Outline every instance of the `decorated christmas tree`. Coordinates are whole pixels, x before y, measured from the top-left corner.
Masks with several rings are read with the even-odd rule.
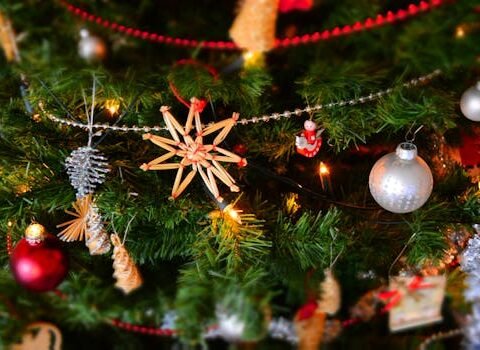
[[[480,3],[475,1],[299,0],[188,1],[2,0],[0,7],[1,78],[0,105],[0,349],[290,349],[447,349],[480,347],[480,171]]]

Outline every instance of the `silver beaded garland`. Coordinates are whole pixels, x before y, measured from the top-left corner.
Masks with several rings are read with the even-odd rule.
[[[106,56],[107,52],[107,48],[105,42],[99,37],[91,34],[85,29],[81,29],[80,34],[81,38],[78,45],[78,50],[79,56],[88,62],[94,62],[103,60]]]
[[[374,199],[380,206],[389,211],[395,213],[406,213],[411,212],[421,207],[428,199],[432,191],[433,185],[433,177],[430,169],[423,159],[417,156],[417,147],[412,142],[404,142],[397,146],[396,152],[389,153],[378,160],[373,167],[370,173],[369,180],[369,185],[370,191]]]

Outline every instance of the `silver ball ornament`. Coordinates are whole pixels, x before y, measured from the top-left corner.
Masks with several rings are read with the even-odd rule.
[[[369,185],[370,191],[374,199],[380,206],[389,211],[395,213],[406,213],[411,212],[421,207],[428,199],[432,191],[433,185],[433,177],[430,169],[424,160],[417,155],[417,148],[413,143],[405,142],[397,146],[396,152],[389,153],[378,160],[374,165],[370,173],[369,180]]]
[[[480,80],[475,86],[471,87],[464,92],[461,98],[460,103],[460,107],[462,112],[465,117],[473,121],[480,121]]]
[[[106,56],[107,52],[107,48],[105,43],[100,37],[92,35],[85,29],[81,29],[80,34],[81,38],[78,45],[78,52],[79,56],[88,62],[95,62],[103,60]]]

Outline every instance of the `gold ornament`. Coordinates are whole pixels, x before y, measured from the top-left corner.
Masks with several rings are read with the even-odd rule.
[[[245,49],[249,51],[264,52],[268,51],[273,48],[275,41],[275,31],[279,0],[245,0],[229,32],[232,39],[240,48]]]
[[[201,101],[192,98],[186,123],[183,128],[169,111],[169,107],[162,106],[160,110],[172,139],[150,134],[144,134],[143,139],[148,140],[169,152],[140,167],[143,171],[152,170],[169,170],[178,169],[170,197],[176,199],[188,186],[198,172],[209,190],[218,201],[222,201],[216,182],[216,177],[229,187],[232,192],[238,192],[239,188],[235,184],[234,180],[223,167],[220,163],[225,162],[236,163],[242,167],[247,164],[245,159],[231,152],[216,146],[223,141],[238,120],[238,113],[233,113],[232,117],[216,123],[203,126],[200,119]],[[204,145],[203,137],[218,131],[218,134],[211,144]],[[174,156],[178,156],[183,159],[178,163],[163,163]],[[185,167],[192,167],[190,173],[182,180]],[[189,135],[194,128],[196,138]]]
[[[326,269],[324,273],[325,274],[325,278],[321,284],[321,291],[320,298],[318,301],[318,305],[317,309],[330,315],[334,315],[339,309],[341,305],[341,290],[338,282],[335,278],[331,270],[332,269]]]
[[[36,322],[27,326],[20,343],[16,343],[11,346],[9,350],[61,350],[62,346],[62,335],[58,328],[54,325],[49,323],[43,322]]]
[[[25,232],[25,236],[28,240],[37,241],[42,240],[44,239],[47,232],[44,226],[40,224],[36,223],[32,224],[31,224],[26,228]]]
[[[68,242],[85,240],[85,243],[88,248],[91,255],[98,255],[107,253],[111,248],[108,236],[104,229],[102,219],[95,204],[93,202],[91,194],[85,196],[78,199],[72,204],[74,212],[66,210],[65,212],[75,217],[75,218],[64,223],[57,225],[58,228],[65,227],[58,235],[61,240]]]
[[[114,247],[112,256],[114,273],[113,276],[116,280],[115,286],[126,294],[130,293],[141,286],[143,282],[140,272],[126,249],[123,242],[122,242],[117,234],[112,234],[110,237]]]
[[[7,61],[10,62],[19,62],[20,58],[17,46],[16,41],[15,35],[12,28],[10,20],[0,11],[0,44],[3,50]]]

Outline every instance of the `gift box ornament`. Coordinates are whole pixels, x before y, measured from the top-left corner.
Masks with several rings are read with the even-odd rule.
[[[446,278],[444,275],[423,277],[417,276],[403,276],[391,277],[388,291],[380,293],[379,297],[385,304],[385,310],[389,312],[389,327],[392,332],[396,332],[438,322],[442,320],[441,310],[444,298],[446,285]]]

